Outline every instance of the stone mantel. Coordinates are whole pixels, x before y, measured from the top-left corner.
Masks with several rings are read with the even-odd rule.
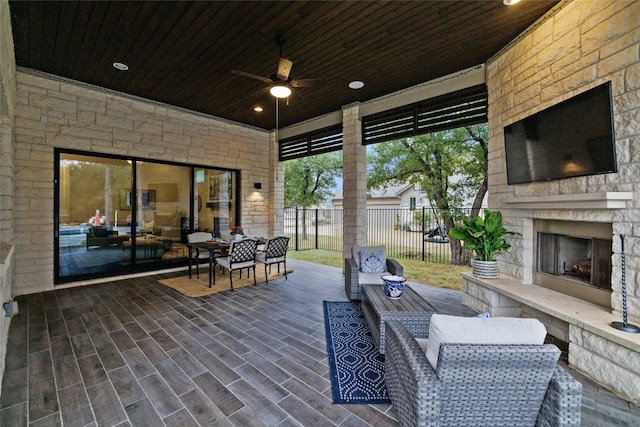
[[[566,194],[542,196],[531,196],[517,197],[505,203],[509,208],[520,209],[570,209],[574,210],[579,209],[623,209],[627,208],[627,202],[633,199],[633,192],[601,192],[597,193]]]

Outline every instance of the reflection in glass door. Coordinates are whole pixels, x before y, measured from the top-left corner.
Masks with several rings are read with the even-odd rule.
[[[185,257],[188,251],[185,245],[189,224],[191,167],[139,161],[136,165],[136,206],[135,211],[128,211],[129,215],[136,218],[137,230],[135,242],[136,246],[135,256],[137,264],[162,261],[166,262]]]
[[[184,265],[188,257],[187,234],[192,230],[209,231],[223,237],[235,223],[237,198],[236,194],[237,172],[122,158],[97,157],[82,153],[59,153],[58,155],[55,250],[55,283]],[[193,221],[190,215],[192,208],[196,212]]]
[[[204,231],[212,232],[215,237],[230,238],[229,229],[235,225],[236,211],[236,195],[237,175],[235,172],[215,169],[195,169],[195,185],[194,189],[195,197],[196,212],[194,220],[194,229]]]

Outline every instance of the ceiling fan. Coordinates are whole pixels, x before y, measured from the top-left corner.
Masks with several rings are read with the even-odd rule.
[[[271,86],[269,90],[272,95],[277,98],[288,98],[292,92],[292,88],[317,87],[323,87],[328,83],[322,79],[297,79],[293,80],[290,75],[293,64],[291,60],[282,57],[282,49],[285,39],[281,36],[277,36],[276,41],[279,46],[280,57],[276,73],[268,77],[265,77],[242,71],[232,69],[232,73],[264,82]]]

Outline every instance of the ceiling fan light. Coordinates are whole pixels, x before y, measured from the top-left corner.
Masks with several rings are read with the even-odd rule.
[[[291,94],[291,90],[289,87],[282,85],[277,85],[270,88],[270,92],[274,97],[279,98],[286,98],[290,96]]]

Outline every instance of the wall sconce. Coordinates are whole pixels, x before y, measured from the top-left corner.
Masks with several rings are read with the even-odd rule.
[[[261,183],[259,182],[255,183],[254,184],[254,188],[258,190],[260,190],[262,187]]]

